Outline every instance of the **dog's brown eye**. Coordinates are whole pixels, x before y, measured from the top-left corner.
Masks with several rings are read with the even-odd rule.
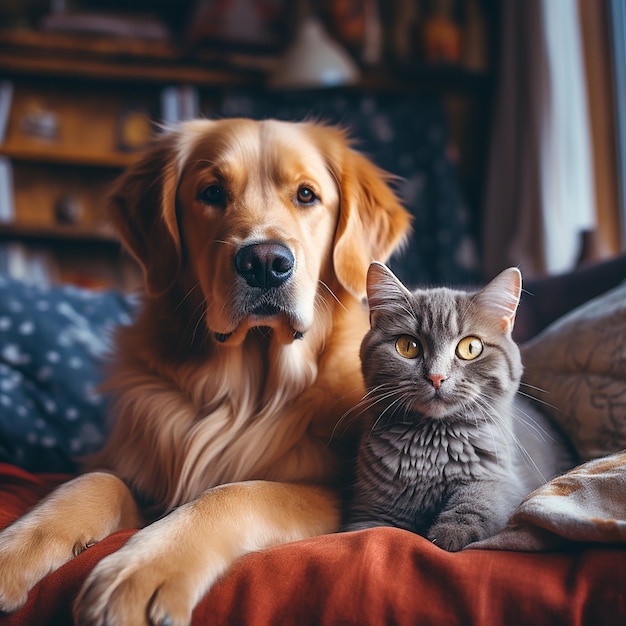
[[[203,189],[199,197],[200,201],[208,205],[220,205],[220,206],[225,204],[226,195],[224,190],[222,186],[217,184],[212,184]]]
[[[317,198],[314,192],[307,186],[303,186],[298,189],[297,198],[300,203],[305,204],[312,204]]]

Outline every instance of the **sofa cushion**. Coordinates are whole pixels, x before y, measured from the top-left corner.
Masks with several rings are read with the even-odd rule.
[[[626,282],[562,317],[521,348],[525,369],[522,391],[538,399],[544,412],[554,420],[571,440],[582,460],[591,459],[626,448]]]
[[[619,544],[610,548],[574,543],[566,549],[541,553],[527,553],[497,550],[467,550],[457,553],[447,553],[419,535],[395,528],[377,528],[364,531],[320,536],[253,553],[241,558],[200,602],[193,614],[192,626],[292,624],[318,626],[323,624],[396,625],[432,624],[490,626],[501,623],[510,626],[540,625],[559,626],[622,626],[626,621],[624,590],[626,586],[626,548]],[[88,573],[102,558],[120,548],[136,531],[119,531],[78,555],[57,571],[47,576],[33,589],[24,608],[13,615],[0,616],[1,626],[71,626],[71,605]],[[0,529],[8,524],[58,483],[60,476],[34,475],[14,467],[0,464]]]

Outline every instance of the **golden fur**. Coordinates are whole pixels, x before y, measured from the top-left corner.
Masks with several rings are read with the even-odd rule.
[[[336,491],[341,479],[340,456],[331,437],[337,422],[364,395],[357,350],[369,323],[363,303],[367,267],[372,259],[385,261],[406,235],[410,219],[386,183],[386,175],[349,146],[343,131],[317,124],[235,119],[188,122],[161,135],[143,157],[121,177],[113,190],[111,216],[120,237],[144,269],[147,295],[136,322],[118,333],[116,357],[107,386],[115,400],[111,437],[92,465],[94,471],[69,482],[0,535],[0,610],[16,610],[42,576],[117,529],[144,526],[122,549],[101,561],[86,581],[74,608],[79,624],[186,624],[197,601],[238,555],[267,546],[336,530],[340,520]],[[150,524],[146,515],[164,515]]]

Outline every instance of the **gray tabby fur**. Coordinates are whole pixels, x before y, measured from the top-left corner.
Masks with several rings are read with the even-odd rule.
[[[364,431],[357,461],[354,495],[344,530],[354,530],[383,525],[397,526],[422,534],[446,550],[457,551],[500,530],[523,497],[546,480],[572,466],[574,462],[564,442],[547,421],[517,394],[522,373],[521,354],[511,335],[521,290],[521,275],[515,267],[504,271],[480,291],[472,292],[439,288],[409,291],[386,266],[374,262],[367,273],[371,326],[361,345],[362,368],[367,390]],[[479,337],[484,350],[474,360],[462,360],[455,351],[460,339],[470,336]],[[424,349],[417,358],[405,358],[396,351],[396,338],[406,335],[419,339]]]

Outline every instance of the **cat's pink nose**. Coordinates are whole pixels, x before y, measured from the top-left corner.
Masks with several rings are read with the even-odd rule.
[[[447,378],[445,375],[439,374],[428,374],[426,379],[430,380],[433,386],[436,390],[439,390],[443,381]]]

